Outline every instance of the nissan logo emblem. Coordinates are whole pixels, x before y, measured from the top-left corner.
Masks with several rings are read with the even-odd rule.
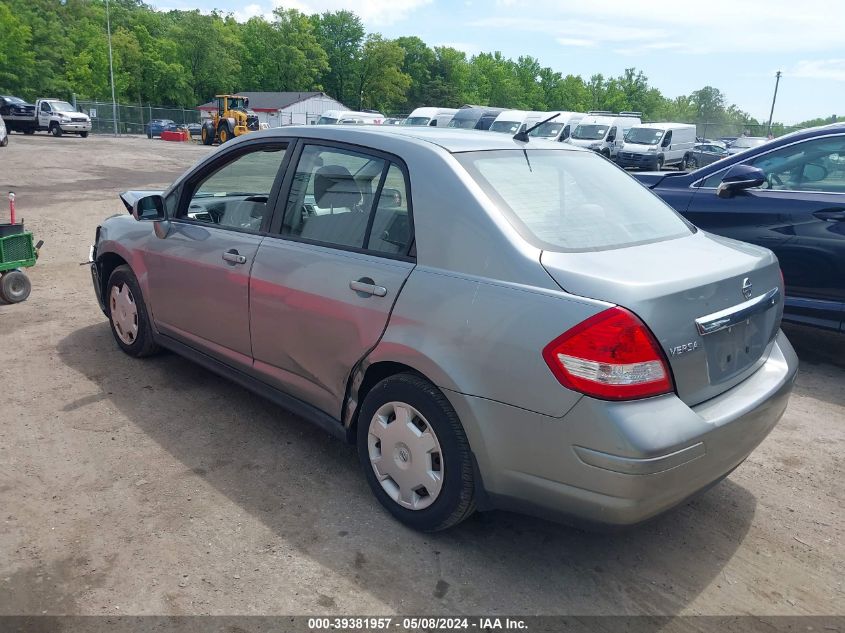
[[[747,299],[751,298],[752,293],[752,289],[753,287],[749,277],[748,279],[746,276],[742,283],[741,289],[742,295]]]

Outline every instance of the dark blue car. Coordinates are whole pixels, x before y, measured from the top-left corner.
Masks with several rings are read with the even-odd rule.
[[[777,254],[784,277],[787,296],[784,320],[845,332],[845,124],[834,124],[793,133],[689,173],[643,173],[634,175],[694,224],[709,232],[767,247]]]

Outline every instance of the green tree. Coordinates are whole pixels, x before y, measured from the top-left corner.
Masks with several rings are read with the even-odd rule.
[[[35,68],[35,56],[31,49],[32,34],[30,27],[19,19],[6,4],[0,3],[0,60],[0,89],[9,92],[24,92]]]
[[[317,40],[327,56],[328,67],[321,75],[321,82],[328,94],[343,102],[353,102],[358,100],[358,95],[354,95],[356,68],[365,34],[363,24],[358,16],[350,11],[342,10],[335,12],[326,12],[321,15],[315,15],[311,17]]]
[[[404,59],[404,49],[394,41],[385,39],[378,33],[368,35],[359,54],[356,66],[356,87],[358,95],[357,107],[360,111],[365,108],[391,112],[397,107],[405,103],[407,91],[411,83],[410,77],[401,70]]]

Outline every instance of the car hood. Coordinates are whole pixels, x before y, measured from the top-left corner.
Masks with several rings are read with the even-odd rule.
[[[83,117],[87,119],[89,118],[87,114],[81,112],[75,111],[61,111],[54,113],[60,116],[64,116],[69,118],[72,117]]]

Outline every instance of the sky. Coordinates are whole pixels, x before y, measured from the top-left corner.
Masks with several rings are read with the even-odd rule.
[[[431,46],[448,45],[472,54],[499,51],[508,57],[530,55],[562,74],[618,76],[629,66],[643,71],[652,85],[669,97],[687,94],[708,84],[718,88],[736,105],[759,120],[768,120],[777,70],[782,73],[773,120],[789,124],[817,117],[845,114],[845,0],[706,0],[699,2],[665,0],[356,0],[147,0],[159,9],[199,9],[205,13],[215,8],[243,20],[258,14],[269,18],[274,7],[294,8],[309,13],[347,9],[360,15],[368,32],[379,32],[390,38],[415,34]]]

